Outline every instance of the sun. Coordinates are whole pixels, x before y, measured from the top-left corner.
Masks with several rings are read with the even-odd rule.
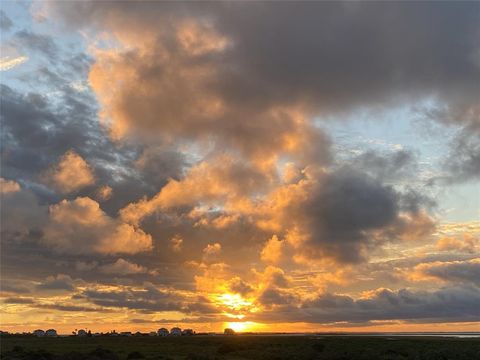
[[[256,324],[253,322],[248,321],[244,322],[229,322],[225,324],[227,328],[231,328],[232,329],[236,332],[241,332],[250,331],[254,329]]]

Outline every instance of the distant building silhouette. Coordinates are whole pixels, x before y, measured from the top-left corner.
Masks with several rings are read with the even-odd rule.
[[[45,332],[45,336],[52,337],[57,337],[58,335],[57,336],[57,331],[54,329],[49,329]]]
[[[175,336],[180,336],[182,335],[182,331],[181,328],[177,327],[173,327],[170,331],[170,335]]]
[[[168,336],[169,334],[169,330],[165,328],[160,328],[157,333],[158,333],[158,336]]]
[[[45,331],[41,330],[42,329],[38,329],[33,331],[33,335],[38,336],[36,337],[41,337],[45,336]]]

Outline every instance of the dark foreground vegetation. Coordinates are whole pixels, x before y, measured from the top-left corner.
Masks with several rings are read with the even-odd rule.
[[[368,360],[383,359],[387,360],[406,359],[431,360],[480,360],[480,339],[435,338],[431,337],[367,337],[317,336],[204,336],[182,337],[72,337],[44,338],[13,336],[1,338],[1,360],[127,360],[140,359],[180,359],[191,360],[224,359],[263,359],[267,360],[282,359],[295,359]]]

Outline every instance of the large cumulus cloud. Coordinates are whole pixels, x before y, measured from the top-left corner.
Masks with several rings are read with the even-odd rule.
[[[130,225],[111,218],[101,210],[98,203],[87,197],[79,197],[72,201],[65,200],[50,207],[49,221],[44,230],[44,242],[58,252],[75,253],[79,254],[98,253],[110,254],[121,253],[135,253],[150,250],[152,246],[152,240],[150,235]]]
[[[479,67],[477,38],[479,18],[477,4],[467,3],[420,4],[416,3],[267,3],[245,4],[237,3],[193,4],[101,4],[90,2],[74,5],[55,4],[54,9],[62,14],[72,26],[108,28],[122,41],[128,42],[128,50],[115,57],[99,58],[100,68],[105,60],[113,66],[121,62],[126,73],[117,75],[124,80],[143,85],[145,91],[166,76],[177,76],[175,84],[198,83],[186,77],[200,67],[215,68],[211,71],[203,71],[201,76],[206,86],[201,94],[195,94],[194,88],[183,92],[186,101],[212,94],[227,109],[239,105],[259,112],[279,105],[304,103],[321,111],[342,109],[361,104],[380,104],[403,97],[413,100],[418,96],[439,96],[456,115],[451,121],[478,122]],[[129,100],[122,95],[129,85],[125,84],[124,88],[119,89],[118,118],[113,120],[129,120],[129,109],[143,111],[148,116],[153,105],[149,99],[137,97]],[[183,106],[167,106],[159,116],[169,125],[168,115],[182,111]],[[150,50],[133,42],[136,35],[147,36]],[[251,121],[245,116],[239,129],[245,129]],[[202,124],[201,111],[193,124]],[[163,19],[162,26],[158,26],[158,18]],[[155,52],[160,56],[156,59],[151,58]],[[183,71],[173,71],[176,67]]]

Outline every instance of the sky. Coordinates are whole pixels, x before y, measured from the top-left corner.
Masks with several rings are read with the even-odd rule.
[[[201,331],[222,331],[227,326],[239,331],[480,331],[480,2],[96,2],[4,1],[0,2],[1,186],[0,328],[11,332],[53,328],[64,334],[83,328],[93,331],[151,331],[163,327],[181,326]]]

